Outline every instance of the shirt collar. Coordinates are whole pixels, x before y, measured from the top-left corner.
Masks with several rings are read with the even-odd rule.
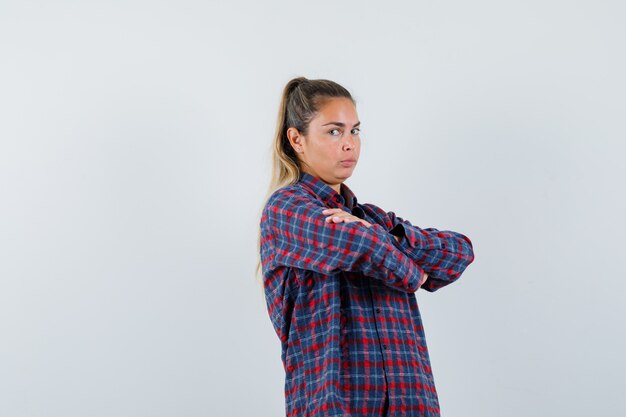
[[[343,182],[340,186],[347,197],[347,202],[341,194],[336,192],[332,187],[320,179],[306,172],[301,172],[298,182],[308,187],[319,197],[320,197],[325,204],[330,205],[338,204],[343,205],[351,209],[357,206],[357,198],[350,188]]]

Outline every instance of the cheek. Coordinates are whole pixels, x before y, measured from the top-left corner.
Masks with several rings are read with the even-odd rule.
[[[320,146],[310,150],[312,151],[308,154],[311,161],[321,164],[329,164],[336,156],[337,152],[329,146],[324,147]]]
[[[331,159],[337,155],[338,151],[337,147],[330,144],[327,145],[319,148],[317,154],[320,159],[322,159],[326,160]]]

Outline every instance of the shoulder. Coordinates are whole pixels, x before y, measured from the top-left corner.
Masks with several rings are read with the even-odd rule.
[[[314,193],[304,186],[299,183],[295,183],[279,188],[272,193],[268,199],[264,207],[264,212],[273,211],[280,209],[292,208],[295,206],[311,203],[321,205],[323,204]]]
[[[318,210],[321,212],[324,208],[323,202],[310,190],[306,187],[298,183],[295,183],[279,188],[272,193],[267,200],[262,211],[261,222],[261,228],[272,225],[283,225],[300,216],[309,216]]]

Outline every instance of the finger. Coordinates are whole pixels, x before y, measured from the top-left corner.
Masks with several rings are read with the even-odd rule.
[[[340,216],[340,221],[347,222],[345,223],[360,221],[360,219],[352,215],[348,215],[344,216]]]
[[[334,215],[328,216],[326,220],[329,221],[338,223],[348,221],[346,222],[354,221],[349,219],[355,216],[353,216],[344,212],[342,212]]]
[[[341,216],[331,216],[333,215],[329,216],[324,220],[327,222],[333,222],[337,223],[343,221]]]
[[[336,211],[338,212],[334,212],[328,213],[325,215],[328,217],[343,217],[352,215],[344,211]]]

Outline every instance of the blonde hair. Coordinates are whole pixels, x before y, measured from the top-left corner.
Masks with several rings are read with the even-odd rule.
[[[297,77],[290,80],[286,85],[283,90],[279,108],[272,148],[272,171],[270,183],[259,214],[257,245],[257,260],[255,272],[259,285],[263,287],[263,279],[261,275],[262,266],[260,256],[261,233],[260,222],[263,209],[269,198],[275,191],[283,187],[297,182],[301,173],[300,161],[291,145],[287,136],[287,129],[293,127],[299,130],[301,134],[306,136],[310,122],[316,115],[327,99],[340,97],[348,98],[355,104],[357,104],[348,90],[335,82],[324,79],[316,79],[310,80],[304,77]]]

